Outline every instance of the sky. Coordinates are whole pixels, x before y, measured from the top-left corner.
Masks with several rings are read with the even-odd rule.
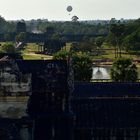
[[[13,20],[22,19],[26,20],[35,19],[39,19],[58,20],[71,20],[71,17],[75,15],[79,17],[80,20],[84,20],[109,19],[114,18],[118,19],[122,18],[127,19],[135,19],[140,18],[140,0],[0,0],[0,15],[6,19],[7,20]],[[73,8],[72,12],[69,13],[66,9],[70,4]]]

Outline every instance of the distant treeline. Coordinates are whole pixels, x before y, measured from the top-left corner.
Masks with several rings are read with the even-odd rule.
[[[58,32],[64,34],[104,34],[108,33],[109,29],[109,25],[108,22],[105,24],[97,23],[99,24],[91,24],[85,21],[86,22],[71,22],[65,21],[67,22],[57,21],[52,21],[37,19],[39,20],[32,20],[26,21],[22,20],[19,22],[25,22],[26,24],[27,33],[28,32],[37,32],[35,33],[45,32],[47,27],[53,27],[57,33]],[[20,21],[7,21],[2,17],[0,15],[0,33],[16,32],[16,24]]]
[[[0,41],[15,41],[17,33],[19,35],[20,25],[17,30],[17,24],[20,22],[25,24],[25,28],[23,24],[22,24],[20,33],[21,32],[25,32],[26,36],[25,40],[28,42],[44,42],[44,40],[48,39],[48,38],[50,34],[50,29],[54,29],[52,30],[54,31],[51,30],[51,34],[53,33],[52,37],[55,39],[61,38],[62,40],[69,41],[80,41],[86,38],[90,38],[100,36],[105,36],[109,35],[107,39],[109,42],[114,43],[114,38],[110,33],[110,28],[112,24],[116,24],[114,18],[108,22],[101,22],[96,24],[92,24],[88,22],[82,22],[54,21],[50,21],[43,19],[32,20],[26,21],[23,20],[19,21],[7,21],[2,17],[0,15]],[[139,49],[140,43],[140,19],[136,19],[138,20],[130,20],[120,21],[119,25],[120,24],[124,24],[123,36],[121,33],[121,44],[126,47],[127,50],[134,49]],[[21,29],[23,28],[24,30]]]
[[[78,42],[82,41],[86,38],[95,38],[99,36],[103,36],[105,37],[108,35],[106,34],[93,34],[89,35],[79,34],[80,35],[76,34],[78,35],[66,34],[63,34],[59,35],[59,38],[63,40],[61,41],[68,42]],[[49,35],[45,33],[39,33],[41,34],[33,33],[26,32],[26,37],[24,41],[29,43],[32,42],[44,42],[49,39],[50,39]],[[0,34],[0,40],[1,42],[10,41],[15,41],[16,39],[17,33],[15,32],[16,33],[12,33]],[[55,38],[54,39],[55,41]]]
[[[82,22],[50,22],[46,20],[37,20],[23,21],[25,20],[17,21],[6,21],[4,18],[0,17],[0,41],[15,41],[16,35],[20,33],[18,32],[26,32],[26,41],[29,42],[44,42],[50,35],[54,34],[53,37],[57,39],[57,36],[63,40],[68,41],[80,41],[88,37],[88,38],[92,37],[101,36],[107,36],[107,35],[109,32],[109,25],[107,24],[103,24],[92,25]],[[23,22],[25,24],[25,28],[23,24]],[[52,29],[51,32],[50,34],[50,29]],[[20,24],[17,23],[21,22],[20,23]]]

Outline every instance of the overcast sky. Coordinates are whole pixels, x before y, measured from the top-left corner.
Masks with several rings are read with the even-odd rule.
[[[49,20],[70,20],[72,16],[76,15],[82,20],[103,19],[109,19],[114,17],[117,19],[123,18],[132,19],[139,18],[140,16],[140,0],[0,0],[0,15],[6,19],[8,20],[25,19],[31,19],[46,18]],[[69,14],[66,10],[66,9],[68,5],[72,5],[73,9],[70,16]]]

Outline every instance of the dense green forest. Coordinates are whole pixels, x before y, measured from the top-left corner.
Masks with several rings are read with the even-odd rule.
[[[50,22],[46,23],[39,23],[37,27],[39,29],[37,30],[45,31],[46,27],[51,26],[55,28],[57,32],[64,34],[107,34],[109,30],[109,26],[107,25],[100,25],[102,24],[95,25],[91,25],[83,23],[77,22],[58,22],[50,23],[52,22],[48,23]]]
[[[124,46],[126,46],[126,49],[129,50],[140,50],[140,19],[137,20],[131,24],[128,24],[126,27],[126,35],[123,41],[124,41],[123,44],[124,42]]]
[[[140,19],[134,20],[126,20],[125,22],[121,22],[117,20],[112,22],[107,22],[103,24],[102,23],[94,24],[96,23],[91,24],[85,21],[86,22],[80,22],[82,21],[77,22],[63,21],[50,21],[42,19],[37,19],[39,20],[32,20],[26,21],[22,20],[19,22],[24,22],[26,25],[26,30],[27,32],[40,33],[45,33],[47,28],[53,28],[55,33],[54,37],[57,37],[57,34],[78,35],[85,35],[85,39],[86,37],[86,35],[97,35],[104,34],[108,35],[104,42],[106,42],[114,46],[116,46],[116,52],[121,52],[121,50],[131,51],[135,51],[140,50]],[[8,36],[8,33],[16,32],[18,30],[16,29],[18,21],[7,21],[2,17],[0,15],[0,34],[5,34],[3,35]]]
[[[0,33],[2,33],[15,32],[16,30],[16,22],[8,21],[7,21],[2,17],[0,15]]]
[[[109,34],[107,38],[107,42],[114,46],[116,46],[117,51],[121,52],[121,50],[132,51],[132,50],[135,51],[140,50],[140,19],[138,19],[132,22],[126,23],[128,24],[124,24],[117,22],[119,23],[114,23],[110,25],[110,30]]]
[[[91,24],[85,21],[86,22],[79,22],[61,21],[50,21],[42,19],[39,19],[35,20],[30,20],[28,21],[20,20],[20,22],[25,22],[26,24],[27,32],[36,32],[38,33],[45,32],[47,27],[53,27],[57,33],[58,32],[64,34],[107,34],[109,30],[109,25],[108,23],[104,24],[100,23],[96,24]],[[16,25],[19,20],[17,21],[7,21],[2,17],[0,15],[0,33],[12,32],[16,32]]]

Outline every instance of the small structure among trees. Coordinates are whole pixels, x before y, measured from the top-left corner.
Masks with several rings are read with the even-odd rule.
[[[65,46],[66,46],[66,43],[59,40],[47,40],[44,44],[43,49],[43,53],[46,54],[53,54],[59,51]]]

